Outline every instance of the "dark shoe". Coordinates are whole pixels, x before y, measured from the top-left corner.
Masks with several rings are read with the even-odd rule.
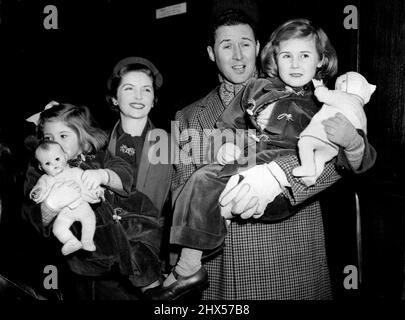
[[[208,284],[208,273],[202,266],[197,272],[190,276],[184,277],[178,274],[173,270],[172,272],[177,281],[166,287],[159,287],[153,288],[146,290],[144,294],[147,299],[152,300],[176,300],[187,294],[193,293],[197,291],[202,291]]]

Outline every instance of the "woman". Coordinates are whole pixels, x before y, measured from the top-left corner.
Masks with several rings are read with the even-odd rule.
[[[157,103],[156,91],[162,86],[163,80],[162,76],[153,63],[143,57],[127,57],[116,64],[107,83],[107,98],[113,110],[119,112],[120,118],[114,127],[110,136],[108,148],[111,153],[124,159],[132,166],[134,173],[134,180],[133,189],[148,196],[158,211],[158,216],[151,222],[150,217],[139,217],[143,232],[138,233],[138,239],[148,244],[148,248],[152,250],[156,258],[151,261],[145,258],[144,263],[156,263],[161,256],[160,249],[162,234],[164,208],[168,201],[172,169],[169,154],[169,135],[163,130],[155,128],[148,116],[150,111]],[[149,286],[142,288],[144,290],[159,284],[157,280]]]

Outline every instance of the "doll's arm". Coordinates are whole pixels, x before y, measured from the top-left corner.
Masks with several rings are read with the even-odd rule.
[[[317,80],[313,79],[312,81],[313,83],[315,88],[314,93],[318,100],[320,102],[324,103],[328,105],[335,105],[339,103],[339,95],[343,92],[336,90],[330,90],[323,84],[322,80]]]
[[[27,169],[26,178],[24,185],[24,197],[22,207],[22,213],[23,219],[29,222],[39,232],[45,236],[49,236],[51,232],[51,223],[56,216],[63,207],[78,199],[80,196],[80,188],[77,183],[73,182],[74,181],[63,183],[55,183],[46,199],[41,204],[37,204],[30,199],[29,194],[33,187],[37,182],[41,175],[38,170],[31,166]]]
[[[50,190],[51,183],[51,179],[52,178],[45,174],[40,177],[40,178],[32,189],[29,195],[30,199],[31,199],[36,203],[40,203],[44,201],[48,195]]]

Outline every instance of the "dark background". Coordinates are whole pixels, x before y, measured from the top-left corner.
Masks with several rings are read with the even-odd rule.
[[[114,65],[121,58],[134,55],[144,56],[154,62],[164,77],[163,88],[158,92],[159,102],[150,115],[156,125],[168,129],[176,111],[208,93],[217,83],[216,68],[206,54],[206,33],[211,15],[229,7],[236,7],[246,10],[258,23],[260,31],[259,38],[263,47],[273,29],[290,18],[307,17],[325,30],[337,50],[339,61],[339,74],[352,70],[358,70],[372,83],[377,85],[377,90],[365,108],[368,119],[368,137],[378,153],[378,160],[374,168],[364,175],[352,180],[344,186],[346,194],[332,188],[327,195],[331,209],[327,211],[325,220],[332,277],[337,295],[341,299],[373,298],[384,299],[401,299],[402,292],[404,263],[405,205],[404,171],[405,137],[405,4],[404,0],[308,1],[288,0],[187,0],[187,13],[155,20],[155,9],[182,2],[173,0],[124,1],[112,0],[69,0],[62,1],[0,0],[0,66],[1,92],[0,140],[10,146],[14,158],[7,163],[16,175],[16,191],[6,187],[11,203],[18,203],[19,187],[29,153],[23,145],[24,138],[35,129],[23,119],[40,110],[51,100],[88,105],[103,128],[111,128],[117,117],[109,108],[105,99],[105,83]],[[341,197],[350,197],[352,207],[353,191],[357,191],[360,197],[363,233],[363,281],[359,290],[345,290],[342,285],[344,277],[343,270],[345,265],[356,264],[355,219],[354,210],[342,207]],[[3,250],[15,252],[23,232],[31,236],[30,230],[12,228],[20,222],[12,206],[3,215],[3,223],[8,223],[7,231],[1,236],[12,233],[16,241]],[[359,13],[359,30],[345,29],[343,23],[346,14],[342,11],[346,5],[355,5]],[[46,16],[43,12],[45,5],[55,5],[58,10],[58,30],[46,30],[42,24]],[[24,270],[26,279],[43,279],[41,266],[36,269],[28,267]],[[20,243],[22,252],[31,246],[26,243]],[[0,262],[9,261],[2,255]],[[23,260],[27,257],[21,253],[19,258]],[[32,255],[38,249],[30,248]]]

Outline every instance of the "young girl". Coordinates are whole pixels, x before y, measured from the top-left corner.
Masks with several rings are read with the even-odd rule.
[[[337,72],[337,59],[336,54],[326,35],[321,29],[313,27],[308,20],[299,19],[290,21],[281,26],[273,33],[269,42],[263,50],[262,61],[266,75],[271,78],[252,80],[239,98],[235,98],[234,103],[228,107],[217,122],[217,127],[221,128],[244,129],[257,128],[255,164],[268,163],[281,154],[294,153],[299,135],[319,108],[313,96],[313,87],[311,82],[312,78],[327,80]],[[151,290],[153,299],[176,299],[207,284],[207,273],[200,263],[203,253],[208,254],[219,248],[225,239],[227,225],[221,216],[218,200],[220,194],[224,189],[231,175],[247,170],[249,166],[236,164],[228,165],[208,165],[196,171],[190,178],[180,193],[176,201],[170,240],[174,244],[182,246],[180,258],[173,271],[163,283],[163,288]],[[283,197],[279,196],[270,204],[266,213],[262,220],[273,221],[287,218],[294,213]],[[227,158],[228,152],[220,149],[216,158],[225,162],[235,160],[232,156]],[[262,213],[253,216],[258,219],[265,210],[258,205],[251,211]],[[246,121],[245,109],[251,106],[251,122]],[[350,138],[351,142],[359,139],[364,143],[360,135],[356,131],[354,136]],[[242,153],[230,151],[231,155]],[[226,219],[234,217],[230,215]]]
[[[72,280],[75,285],[77,299],[137,299],[139,292],[159,284],[160,272],[160,264],[154,262],[155,255],[148,250],[148,246],[139,237],[142,233],[142,225],[138,224],[137,215],[156,216],[157,211],[148,198],[140,192],[131,193],[133,174],[131,167],[127,162],[105,150],[108,136],[100,129],[96,127],[88,109],[68,104],[57,104],[40,113],[37,129],[40,140],[53,140],[60,144],[66,154],[70,164],[85,170],[82,176],[82,182],[91,189],[101,185],[105,187],[105,201],[92,205],[96,215],[96,229],[94,237],[96,251],[92,252],[80,250],[66,256],[67,262],[72,272]],[[53,220],[62,209],[80,198],[80,186],[73,181],[59,182],[54,185],[46,199],[39,206],[29,199],[29,193],[42,174],[35,167],[28,168],[24,190],[26,198],[23,208],[23,214],[44,236],[50,236]],[[77,238],[81,230],[74,223],[71,229]]]

